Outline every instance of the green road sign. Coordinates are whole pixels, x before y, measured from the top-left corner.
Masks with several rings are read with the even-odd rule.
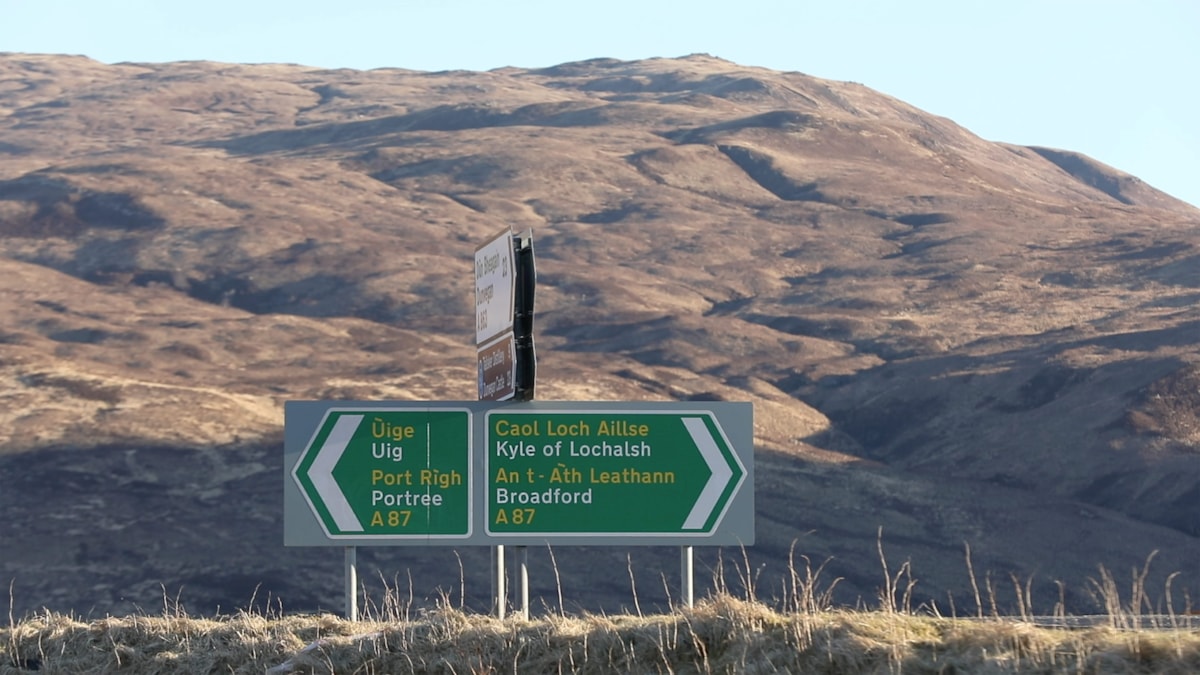
[[[493,410],[487,413],[485,427],[486,533],[492,535],[589,536],[687,536],[714,532],[748,472],[713,415],[706,411],[614,411],[600,409],[563,412]]]
[[[363,408],[359,409],[328,409],[292,471],[293,478],[328,537],[349,539],[464,538],[471,537],[472,453],[470,411],[462,409]]]

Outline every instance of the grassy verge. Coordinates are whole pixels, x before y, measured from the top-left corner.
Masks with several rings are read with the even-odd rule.
[[[629,616],[586,615],[500,620],[447,607],[428,610],[411,619],[349,622],[331,615],[267,616],[246,613],[211,619],[175,615],[110,618],[83,622],[55,613],[39,614],[0,630],[0,673],[271,673],[596,673],[976,673],[1200,673],[1200,629],[1183,627],[1184,621],[1150,630],[1121,628],[1114,621],[1102,626],[1069,630],[1039,627],[1027,621],[1008,619],[959,619],[890,611],[802,610],[781,613],[763,604],[719,593],[690,608],[663,615]]]
[[[1168,600],[1166,614],[1155,614],[1144,585],[1153,553],[1141,570],[1133,569],[1129,594],[1123,598],[1112,575],[1102,567],[1090,587],[1108,614],[1085,621],[1057,610],[1051,617],[1037,617],[1023,601],[1019,617],[984,614],[992,583],[979,592],[967,548],[967,564],[975,589],[975,616],[943,617],[936,608],[911,606],[913,582],[906,562],[893,572],[879,546],[884,581],[877,610],[834,608],[831,591],[838,581],[822,582],[823,565],[813,568],[807,558],[790,559],[791,579],[776,607],[757,600],[748,559],[737,573],[741,594],[730,592],[719,569],[713,594],[690,608],[680,607],[667,614],[625,615],[548,613],[545,617],[501,620],[455,608],[446,596],[432,608],[414,608],[412,600],[390,587],[380,603],[367,603],[368,620],[352,622],[335,616],[247,612],[215,618],[194,618],[164,595],[164,613],[84,621],[47,611],[0,627],[0,673],[266,673],[270,675],[301,673],[822,673],[833,675],[868,673],[1200,673],[1200,619],[1188,605],[1177,615]]]

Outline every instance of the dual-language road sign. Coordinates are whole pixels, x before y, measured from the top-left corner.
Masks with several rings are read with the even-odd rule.
[[[748,473],[713,414],[702,410],[586,410],[553,413],[502,408],[487,412],[485,439],[485,474],[488,478],[486,531],[497,538],[512,534],[637,536],[711,533]]]
[[[285,545],[298,546],[561,544],[658,545],[749,545],[754,543],[753,424],[751,404],[727,402],[538,402],[504,404],[488,401],[446,402],[361,402],[293,401],[285,405]]]
[[[326,535],[332,539],[367,537],[420,539],[469,537],[471,533],[472,494],[470,487],[472,453],[470,412],[466,410],[432,410],[417,408],[330,408],[324,415],[291,474]]]

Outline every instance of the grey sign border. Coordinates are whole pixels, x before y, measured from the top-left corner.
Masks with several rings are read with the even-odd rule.
[[[533,401],[521,403],[486,401],[340,401],[285,401],[283,482],[284,546],[483,546],[506,545],[722,546],[753,545],[755,540],[753,409],[751,402],[703,401]],[[489,535],[485,530],[487,481],[485,469],[486,412],[501,410],[508,412],[638,412],[668,414],[707,412],[714,417],[745,469],[745,476],[728,503],[719,524],[709,533],[682,532],[647,536],[588,534]],[[370,535],[329,538],[291,474],[320,423],[331,409],[345,410],[396,409],[419,411],[467,410],[470,421],[471,457],[469,537],[450,539],[419,535],[401,538]]]

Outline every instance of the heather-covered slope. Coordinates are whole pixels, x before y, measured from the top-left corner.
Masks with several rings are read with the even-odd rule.
[[[248,601],[256,585],[297,609],[338,606],[337,551],[282,549],[279,434],[287,399],[455,400],[474,397],[470,262],[474,247],[503,226],[533,230],[538,263],[538,398],[563,400],[726,399],[755,402],[759,543],[748,553],[767,581],[786,573],[789,549],[829,563],[845,603],[876,593],[879,527],[893,560],[911,558],[926,599],[970,594],[962,551],[970,544],[976,569],[1036,578],[1039,597],[1058,599],[1055,578],[1067,582],[1070,602],[1087,605],[1086,578],[1100,565],[1124,571],[1159,549],[1156,572],[1182,571],[1173,588],[1200,594],[1200,395],[1196,391],[1200,312],[1200,212],[1119,171],[1072,152],[986,142],[958,125],[861,86],[742,66],[703,55],[633,62],[600,59],[542,69],[480,72],[330,71],[290,65],[102,64],[79,57],[0,54],[0,396],[2,579],[15,579],[16,606],[106,612],[159,602],[163,587],[202,609]],[[566,593],[585,607],[628,602],[630,566],[645,593],[677,570],[672,550],[603,551],[555,551]],[[411,567],[418,591],[458,584],[453,550],[381,549],[363,553],[387,580]],[[486,595],[486,551],[466,550],[470,596]]]

